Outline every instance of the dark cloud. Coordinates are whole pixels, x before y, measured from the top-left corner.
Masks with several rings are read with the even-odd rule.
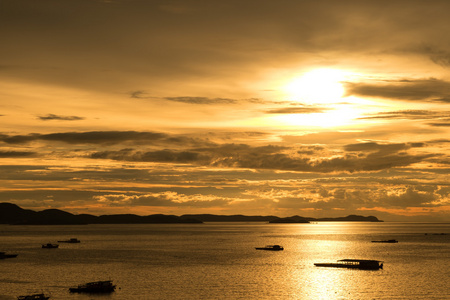
[[[147,152],[135,151],[127,149],[119,151],[110,151],[96,152],[90,155],[91,158],[98,159],[107,159],[128,161],[139,162],[158,162],[181,163],[187,163],[199,161],[200,157],[199,153],[188,151],[180,151],[180,152],[168,150],[152,151]]]
[[[84,120],[85,118],[77,116],[64,116],[52,114],[48,114],[43,116],[38,116],[38,119],[45,121],[52,120],[56,120],[73,121]]]
[[[379,97],[393,100],[414,101],[428,101],[450,103],[450,82],[433,78],[428,79],[416,80],[385,81],[374,83],[367,83],[363,82],[359,83],[346,82],[346,95],[348,96]]]
[[[155,142],[163,143],[185,145],[207,145],[212,144],[207,141],[200,139],[186,137],[182,136],[170,135],[164,133],[156,132],[119,131],[91,131],[89,132],[70,132],[46,134],[36,134],[36,133],[25,135],[0,135],[0,141],[10,144],[21,144],[39,140],[46,141],[62,142],[72,144],[118,144],[127,142],[147,144],[157,143]]]
[[[285,147],[275,146],[253,147],[243,144],[226,144],[208,148],[199,148],[186,151],[177,151],[169,150],[145,152],[130,150],[95,152],[89,156],[95,159],[108,159],[141,162],[155,162],[188,163],[196,165],[226,168],[263,169],[278,170],[285,170],[303,172],[317,172],[321,173],[373,171],[406,166],[422,161],[434,155],[412,155],[405,152],[412,147],[421,147],[423,144],[390,144],[382,145],[375,143],[347,145],[344,149],[349,152],[336,157],[328,158],[311,158],[300,151],[293,155],[284,152],[291,149]]]
[[[390,153],[407,150],[408,149],[414,146],[417,147],[423,146],[423,144],[410,144],[406,143],[390,144],[381,144],[373,142],[367,142],[369,143],[364,143],[350,144],[345,146],[344,149],[347,151],[354,151],[371,152],[375,152],[375,151],[379,152]]]
[[[29,157],[36,156],[37,154],[36,152],[18,151],[0,151],[0,158],[14,158]]]

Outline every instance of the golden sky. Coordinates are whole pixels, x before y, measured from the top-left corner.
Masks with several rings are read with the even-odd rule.
[[[331,217],[353,214],[372,215],[388,221],[450,221],[450,42],[450,1],[429,0],[387,1],[281,0],[277,1],[143,0],[2,0],[0,8],[0,202],[10,202],[29,209],[57,208],[75,213],[109,214],[118,213],[154,214],[159,213],[180,215],[190,213]]]

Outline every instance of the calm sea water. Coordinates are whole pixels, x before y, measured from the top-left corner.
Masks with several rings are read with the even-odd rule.
[[[321,222],[316,224],[219,223],[191,224],[185,225],[175,224],[56,226],[0,226],[0,251],[20,254],[17,258],[0,260],[0,299],[15,299],[19,295],[43,291],[52,295],[51,299],[100,299],[104,300],[129,299],[450,299],[450,224]],[[313,262],[332,262],[345,258],[372,259],[384,261],[384,269],[376,271],[324,268],[315,267]],[[69,294],[68,288],[85,282],[112,279],[119,286],[115,293],[107,295]],[[60,244],[60,249],[42,249],[40,244],[71,238],[75,237],[81,240],[80,244]],[[254,247],[280,243],[286,250],[277,252],[255,250]],[[381,239],[397,239],[399,244],[370,243]]]

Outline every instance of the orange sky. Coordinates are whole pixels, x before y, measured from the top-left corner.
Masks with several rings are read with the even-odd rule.
[[[373,215],[388,221],[450,221],[450,38],[449,1],[320,1],[213,1],[199,0],[167,1],[109,0],[64,1],[4,0],[0,10],[0,202],[10,202],[29,209],[57,208],[76,213],[104,214],[108,213],[173,214],[198,213],[330,217],[352,214]]]

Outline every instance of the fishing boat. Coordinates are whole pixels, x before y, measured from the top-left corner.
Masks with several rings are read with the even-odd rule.
[[[326,267],[347,268],[354,269],[371,270],[375,270],[382,269],[383,267],[383,262],[381,261],[374,260],[352,259],[341,259],[343,260],[339,260],[335,263],[314,263],[315,266],[322,267]]]
[[[375,240],[371,242],[373,243],[398,243],[398,241],[394,239],[389,239],[391,240]]]
[[[20,296],[17,297],[17,300],[46,300],[50,299],[50,296],[46,296],[45,294],[41,293],[40,294],[36,294]]]
[[[76,287],[69,288],[69,291],[73,293],[109,293],[114,291],[116,287],[112,282],[113,281],[109,280],[107,281],[99,281],[91,282],[79,285]]]
[[[18,256],[18,254],[7,254],[4,252],[0,252],[0,259],[10,258],[14,258]]]
[[[268,245],[264,247],[255,247],[256,250],[260,250],[275,251],[280,251],[285,249],[282,246],[278,245]]]
[[[69,240],[65,240],[57,241],[60,243],[80,243],[81,241],[76,238],[70,238]]]
[[[57,248],[60,246],[57,244],[46,243],[48,244],[44,244],[43,243],[42,248],[49,248],[47,249],[52,248]]]

